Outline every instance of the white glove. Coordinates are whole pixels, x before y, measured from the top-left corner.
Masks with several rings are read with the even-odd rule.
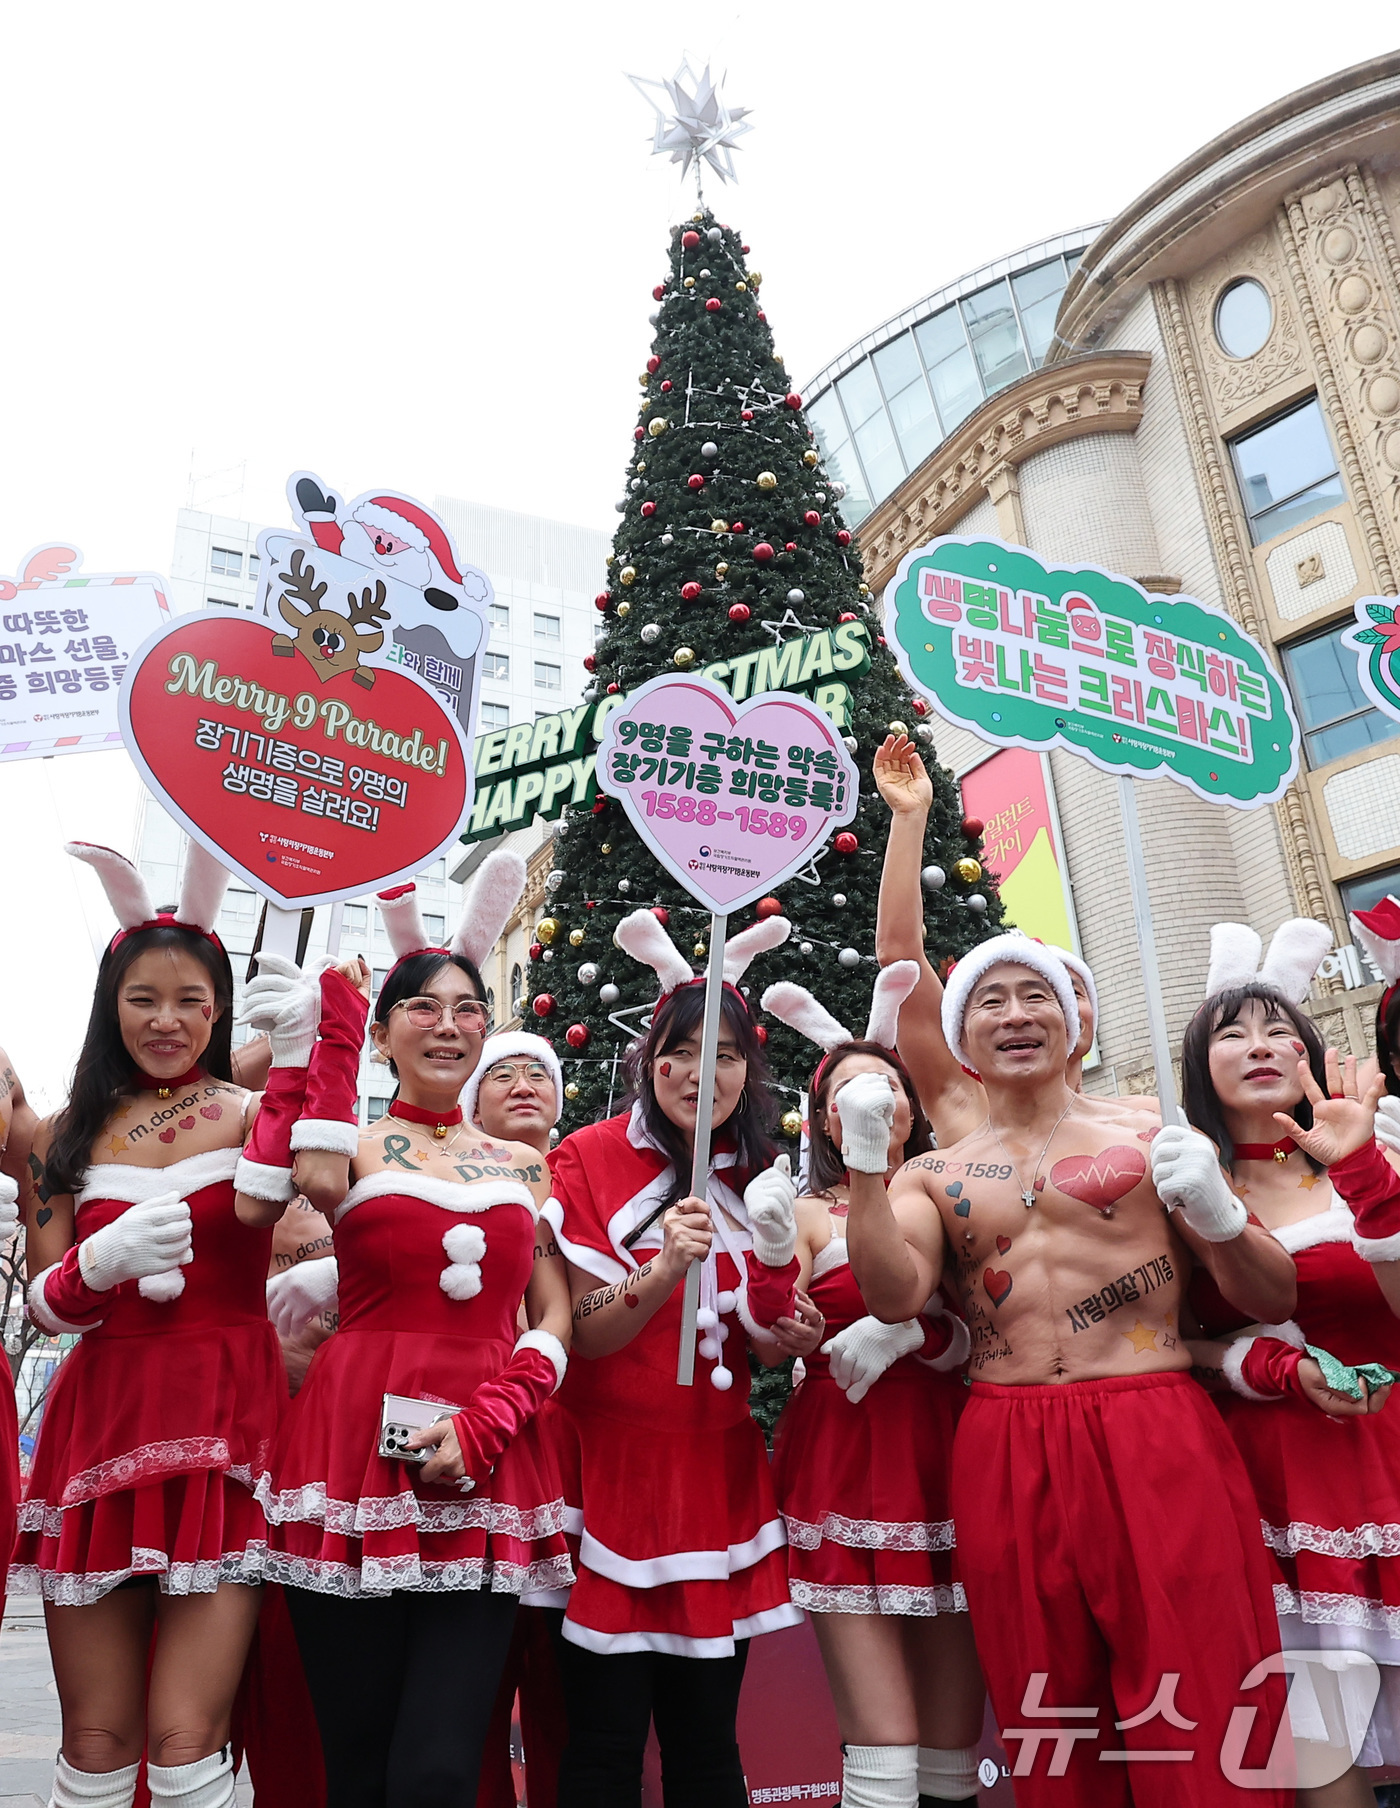
[[[258,954],[259,975],[246,985],[238,1021],[269,1035],[272,1049],[272,1065],[282,1067],[306,1067],[315,1043],[321,1008],[320,989],[294,962],[274,953]]]
[[[1384,1147],[1400,1154],[1400,1098],[1385,1094],[1377,1107],[1374,1128],[1375,1140]]]
[[[338,1262],[333,1256],[304,1261],[270,1279],[266,1286],[268,1316],[279,1336],[291,1340],[314,1318],[335,1304],[338,1296]]]
[[[1180,1209],[1186,1223],[1206,1240],[1215,1244],[1231,1240],[1244,1232],[1247,1220],[1246,1208],[1230,1188],[1222,1171],[1214,1145],[1201,1133],[1182,1125],[1164,1125],[1151,1142],[1151,1169],[1154,1188],[1169,1210]]]
[[[925,1328],[917,1319],[890,1325],[868,1315],[860,1319],[822,1345],[822,1352],[830,1358],[832,1376],[853,1405],[859,1403],[874,1383],[902,1356],[920,1348],[924,1342]]]
[[[746,1186],[743,1198],[749,1219],[754,1253],[763,1265],[774,1268],[786,1268],[795,1254],[797,1231],[795,1208],[797,1193],[791,1174],[789,1157],[784,1153],[777,1157],[772,1167],[761,1173]]]
[[[885,1074],[863,1071],[839,1088],[834,1100],[842,1131],[842,1155],[849,1169],[871,1174],[885,1174],[889,1164],[889,1151],[895,1102],[893,1087]]]
[[[0,1173],[0,1240],[15,1229],[19,1222],[18,1197],[18,1184],[11,1178]]]
[[[121,1283],[164,1273],[192,1261],[192,1216],[187,1202],[173,1191],[129,1207],[119,1218],[97,1231],[80,1245],[78,1263],[80,1276],[94,1291],[107,1291]]]

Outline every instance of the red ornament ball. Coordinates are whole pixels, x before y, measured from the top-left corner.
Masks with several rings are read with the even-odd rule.
[[[583,661],[584,669],[591,674],[597,670],[597,661],[594,655],[590,654],[584,657]]]
[[[596,595],[594,601],[595,608],[600,612],[606,612],[609,607],[611,600],[611,596],[609,592],[601,592]]]
[[[656,511],[656,505],[654,501],[648,500],[641,505],[641,513],[644,518],[650,518]]]
[[[556,1007],[556,1002],[553,996],[547,993],[541,993],[532,1000],[532,1009],[538,1017],[545,1018],[551,1015]]]
[[[968,817],[963,820],[961,826],[962,834],[970,840],[976,841],[982,836],[985,825],[983,821],[974,817]]]
[[[585,901],[585,909],[589,911],[596,909],[596,901]]]
[[[776,916],[781,915],[783,907],[780,900],[775,896],[769,896],[760,900],[755,907],[756,916],[760,919],[765,919]]]
[[[845,529],[839,529],[836,536],[838,545],[842,547],[849,546],[851,539],[851,535],[849,531]]]
[[[797,549],[797,543],[793,542],[787,542],[785,545],[785,551],[789,553],[795,552]]]
[[[702,594],[702,587],[698,582],[690,581],[681,587],[681,597],[688,602],[696,601]]]
[[[750,246],[744,243],[741,247],[741,253],[746,256],[750,253]]]
[[[688,480],[688,487],[692,490],[698,490],[704,487],[705,480],[703,475],[697,473],[691,475]]]
[[[766,563],[772,560],[776,554],[772,545],[765,541],[761,541],[753,547],[753,556],[758,562]]]
[[[578,1022],[569,1026],[565,1034],[565,1039],[569,1046],[575,1049],[581,1049],[587,1046],[590,1036],[590,1032],[586,1025]]]
[[[834,838],[834,848],[841,855],[849,855],[857,851],[859,844],[857,836],[849,831],[843,831]]]
[[[804,523],[810,527],[816,527],[820,525],[821,518],[820,512],[814,509],[809,509],[804,514]]]
[[[652,908],[652,913],[658,922],[663,928],[668,926],[670,921],[669,912],[666,907],[658,906]]]
[[[766,1045],[768,1038],[768,1032],[765,1026],[761,1025],[754,1025],[754,1031],[756,1040],[761,1047]]]
[[[692,249],[700,244],[700,235],[695,230],[687,230],[682,236],[682,246],[686,249]]]
[[[737,625],[741,625],[749,620],[751,615],[751,610],[749,606],[741,602],[735,602],[728,610],[728,619]]]
[[[649,373],[654,374],[660,367],[661,360],[658,356],[654,355],[649,357],[646,364],[646,368]]]
[[[847,611],[841,613],[838,618],[839,622],[844,624],[855,621],[857,618],[854,612]]]
[[[705,302],[705,310],[709,313],[716,313],[721,310],[722,304],[718,298],[712,297]]]
[[[659,284],[654,287],[652,292],[654,300],[659,301],[664,299],[666,291],[664,284]]]
[[[528,952],[531,961],[538,961],[542,958],[543,952],[543,943],[535,942],[530,945]]]
[[[634,439],[640,443],[644,438],[644,429],[639,425],[634,431]]]
[[[929,713],[930,707],[926,700],[921,697],[913,697],[910,706],[916,716],[923,717]]]
[[[736,521],[731,524],[731,534],[743,534],[746,530],[744,524],[740,521]]]
[[[609,800],[606,796],[600,794],[596,797],[591,809],[591,813],[596,816],[602,813],[607,807]]]
[[[754,411],[750,409],[745,409],[741,411],[741,419],[746,422],[751,422],[754,418]]]
[[[662,382],[660,386],[662,393],[668,393],[672,390],[672,385],[671,380],[667,379]]]
[[[613,695],[619,694],[620,687],[618,683],[614,681],[609,683],[607,687],[607,695]]]
[[[788,393],[785,398],[785,402],[788,407],[795,411],[800,410],[803,404],[801,396],[795,393]]]
[[[761,322],[766,323],[766,314],[761,308],[757,314],[757,319]]]

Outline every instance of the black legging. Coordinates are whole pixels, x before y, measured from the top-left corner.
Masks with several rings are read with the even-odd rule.
[[[748,1650],[748,1641],[738,1641],[732,1658],[701,1659],[652,1653],[594,1654],[560,1638],[556,1644],[569,1721],[569,1740],[561,1765],[557,1808],[639,1808],[643,1758],[649,1727],[654,1722],[661,1754],[664,1808],[746,1808],[747,1796],[734,1726]]]
[[[327,1808],[474,1808],[484,1740],[509,1644],[518,1600],[512,1595],[457,1591],[430,1593],[402,1591],[377,1599],[343,1599],[289,1586],[286,1595],[321,1736],[327,1779]]]

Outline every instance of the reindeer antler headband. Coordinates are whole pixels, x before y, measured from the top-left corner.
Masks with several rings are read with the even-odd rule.
[[[639,963],[652,967],[660,982],[659,1002],[683,986],[705,983],[703,976],[696,976],[652,911],[640,908],[622,919],[615,932],[615,943]],[[787,941],[793,928],[789,920],[779,915],[762,919],[725,940],[722,970],[724,983],[737,993],[738,983],[755,957]]]
[[[65,845],[65,852],[95,869],[120,927],[107,948],[110,953],[131,933],[153,927],[175,927],[202,935],[223,952],[223,946],[213,929],[230,875],[201,844],[189,840],[178,902],[173,912],[158,912],[153,905],[146,883],[138,868],[123,855],[101,845],[75,841]]]
[[[1260,982],[1271,986],[1296,1005],[1304,1003],[1317,968],[1332,946],[1332,930],[1327,926],[1312,919],[1296,918],[1282,922],[1271,939],[1268,951],[1261,964],[1262,938],[1248,925],[1222,922],[1211,927],[1210,960],[1205,996],[1208,1000],[1227,988]]]
[[[377,894],[387,934],[398,963],[415,954],[429,952],[458,954],[479,968],[501,934],[524,892],[527,864],[516,851],[501,848],[482,861],[465,896],[459,925],[446,947],[429,942],[417,902],[415,885],[411,882]]]
[[[766,989],[760,1001],[763,1009],[825,1051],[811,1082],[811,1091],[817,1090],[827,1059],[835,1048],[858,1039],[828,1011],[809,990],[790,982],[778,982]],[[873,986],[870,1013],[862,1039],[892,1050],[896,1046],[899,1012],[919,981],[919,966],[914,960],[898,960],[880,971]]]

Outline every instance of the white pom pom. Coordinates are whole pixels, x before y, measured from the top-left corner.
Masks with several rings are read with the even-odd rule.
[[[699,1353],[708,1360],[716,1360],[721,1354],[721,1345],[715,1337],[708,1335],[700,1339],[698,1346]]]
[[[181,1269],[173,1269],[153,1275],[142,1277],[138,1283],[138,1291],[142,1297],[155,1303],[171,1303],[183,1293],[185,1286],[185,1277]]]
[[[721,1344],[727,1339],[730,1333],[728,1325],[719,1324],[716,1329],[716,1336]]]
[[[723,1290],[718,1293],[717,1302],[718,1311],[722,1314],[732,1313],[736,1309],[737,1301],[737,1292],[730,1290]]]
[[[473,1224],[454,1224],[443,1234],[442,1243],[445,1252],[453,1263],[467,1264],[480,1262],[486,1252],[486,1240],[480,1227]]]
[[[711,1383],[718,1391],[727,1391],[733,1386],[733,1375],[727,1368],[717,1367],[711,1372],[710,1379]]]
[[[449,1298],[460,1301],[468,1300],[480,1293],[482,1285],[480,1265],[473,1263],[451,1264],[443,1270],[439,1278],[439,1284],[442,1290]]]
[[[716,1313],[709,1308],[701,1307],[696,1312],[696,1325],[700,1330],[705,1331],[713,1329],[718,1322]]]

